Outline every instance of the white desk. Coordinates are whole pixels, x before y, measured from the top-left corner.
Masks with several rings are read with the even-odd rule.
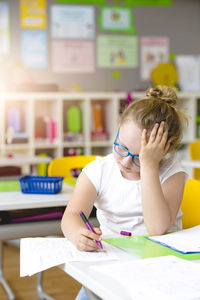
[[[63,188],[61,192],[57,194],[26,194],[19,191],[11,192],[0,192],[0,211],[7,210],[28,209],[35,208],[50,207],[61,206],[65,206],[69,200],[70,197],[73,190],[74,189],[70,186],[65,185],[67,184],[63,184]]]
[[[94,270],[90,266],[95,266],[96,270],[103,264],[108,266],[109,263],[116,263],[112,260],[108,261],[89,262],[68,262],[61,266],[62,270],[78,281],[89,290],[86,290],[89,300],[128,300],[132,299],[136,300],[139,298],[135,295],[141,295],[140,299],[154,299],[151,293],[151,289],[156,292],[156,284],[151,285],[151,279],[148,286],[148,276],[152,278],[159,283],[159,278],[161,278],[165,269],[159,264],[157,265],[157,269],[159,268],[161,272],[157,275],[161,277],[156,278],[157,272],[144,274],[140,274],[140,282],[139,286],[135,287],[136,292],[131,297],[130,295],[134,289],[135,280],[127,282],[127,287],[125,282],[121,283],[121,277],[120,271],[114,276],[109,274],[109,268],[104,268],[104,271],[100,272]],[[169,294],[164,298],[165,294],[162,290],[173,285],[174,290],[176,288],[177,295],[182,291],[182,287],[181,283],[187,285],[186,291],[188,297],[183,299],[200,299],[200,290],[196,291],[195,296],[197,297],[188,296],[192,288],[191,282],[187,283],[191,274],[187,272],[187,279],[178,281],[176,286],[176,278],[181,274],[177,268],[177,273],[170,274],[169,269],[165,271],[168,273],[164,280],[162,288],[158,293],[156,298],[155,293],[153,293],[155,299],[172,299]],[[118,252],[119,263],[126,262],[126,269],[123,271],[130,273],[137,274],[137,267],[132,264],[131,269],[128,266],[134,261],[143,260],[142,264],[146,259],[141,258],[135,254],[131,253],[115,248]],[[199,264],[200,260],[196,260],[191,263],[194,264]],[[196,274],[196,278],[198,282],[199,271],[197,276]],[[181,297],[177,296],[177,299],[182,299]],[[195,266],[198,270],[200,266]],[[173,278],[171,282],[169,276]],[[196,281],[195,283],[198,288],[198,285]],[[184,272],[181,273],[184,277]],[[168,278],[169,282],[167,282]]]
[[[63,189],[61,193],[56,194],[52,195],[40,194],[24,194],[20,192],[0,192],[0,211],[8,211],[20,209],[27,209],[47,207],[66,206],[72,193],[73,188],[63,183]],[[37,236],[43,236],[48,235],[61,234],[60,220],[49,220],[51,221],[29,222],[24,223],[10,224],[0,225],[0,282],[4,287],[8,295],[10,300],[14,300],[15,296],[11,289],[7,283],[4,277],[2,269],[2,245],[4,240],[11,239],[15,239],[24,237]],[[44,295],[47,300],[52,298],[47,295],[41,290],[38,292],[42,295]],[[40,280],[41,283],[41,277]]]
[[[104,274],[103,277],[101,273],[97,273],[93,270],[90,269],[91,264],[95,264],[88,262],[68,262],[61,266],[61,268],[63,271],[71,276],[85,287],[92,291],[96,295],[99,297],[94,299],[94,295],[88,295],[89,299],[94,300],[98,299],[109,300],[128,300],[129,298],[128,294],[125,289],[121,286],[113,279],[108,275]],[[126,260],[140,259],[139,257],[133,254],[130,254],[118,248],[117,250],[120,260]],[[96,262],[95,265],[103,263],[101,262]],[[106,262],[109,263],[109,261]]]

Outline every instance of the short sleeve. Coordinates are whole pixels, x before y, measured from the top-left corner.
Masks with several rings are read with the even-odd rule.
[[[180,163],[179,161],[175,160],[167,160],[162,166],[160,169],[160,178],[161,184],[165,182],[167,179],[175,174],[180,172],[184,172],[185,174],[185,183],[188,180],[189,176],[184,168]]]
[[[89,179],[94,186],[97,192],[98,193],[99,193],[101,180],[102,168],[102,159],[104,158],[98,157],[96,159],[85,166],[82,171],[86,174]]]

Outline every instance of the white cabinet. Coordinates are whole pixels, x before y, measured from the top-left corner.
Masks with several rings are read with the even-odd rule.
[[[0,145],[1,155],[6,155],[11,152],[18,153],[24,155],[35,155],[41,153],[45,153],[53,157],[68,155],[70,151],[78,149],[82,153],[86,155],[93,154],[105,155],[111,151],[114,138],[117,131],[118,121],[120,112],[126,103],[127,93],[21,93],[0,93]],[[192,93],[179,93],[180,102],[179,106],[184,109],[186,113],[190,115],[189,126],[184,129],[183,142],[186,145],[196,139],[196,129],[197,103],[200,94]],[[80,132],[76,134],[69,133],[69,117],[68,112],[71,107],[75,107],[77,112],[81,114]],[[94,109],[100,109],[101,115],[102,128],[105,132],[105,136],[103,135],[97,136],[92,133],[94,125]],[[138,99],[143,97],[144,93],[132,93],[133,99]],[[14,127],[15,134],[12,137],[12,130],[7,128]],[[98,123],[98,114],[96,120]]]

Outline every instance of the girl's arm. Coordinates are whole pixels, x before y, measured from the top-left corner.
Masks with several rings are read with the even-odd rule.
[[[80,211],[83,211],[87,218],[88,218],[92,210],[94,202],[97,196],[97,192],[93,185],[84,172],[82,172],[79,176],[74,190],[71,198],[67,206],[65,211],[61,222],[61,226],[64,236],[66,237],[74,243],[78,250],[85,251],[95,251],[100,248],[96,244],[95,240],[101,240],[101,231],[98,227],[94,229],[96,234],[87,229],[85,224],[80,216]]]
[[[143,214],[145,224],[150,235],[160,235],[166,233],[174,223],[177,214],[182,200],[185,182],[185,176],[183,172],[180,172],[175,174],[169,178],[161,185],[159,177],[159,163],[169,150],[170,141],[167,141],[168,135],[168,130],[164,128],[165,126],[164,121],[160,125],[156,123],[147,142],[146,130],[143,131],[142,138],[140,155],[141,171],[142,200]]]

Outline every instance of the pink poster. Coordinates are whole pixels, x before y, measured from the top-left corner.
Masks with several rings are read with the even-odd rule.
[[[52,68],[54,72],[61,73],[79,73],[94,72],[95,68],[94,55],[94,42],[90,41],[72,41],[54,40],[52,43]]]

